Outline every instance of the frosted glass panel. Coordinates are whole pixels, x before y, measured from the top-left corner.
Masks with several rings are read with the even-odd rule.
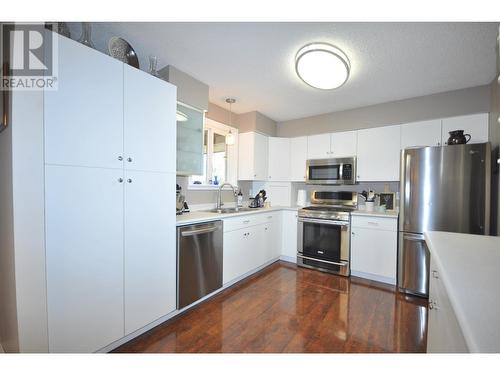
[[[203,128],[204,116],[203,112],[188,107],[178,103],[177,108],[177,173],[184,175],[199,175],[203,174]]]

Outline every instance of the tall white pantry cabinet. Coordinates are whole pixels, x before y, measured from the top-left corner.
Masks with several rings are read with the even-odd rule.
[[[176,156],[176,87],[166,82],[65,37],[58,36],[58,90],[44,92],[40,110],[43,121],[44,176],[42,181],[44,192],[44,206],[47,327],[47,352],[95,352],[176,310],[175,190]]]

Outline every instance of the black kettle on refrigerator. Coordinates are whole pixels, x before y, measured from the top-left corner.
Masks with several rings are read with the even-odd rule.
[[[450,131],[449,134],[450,135],[447,141],[447,144],[450,145],[466,144],[467,143],[471,140],[471,135],[469,134],[464,134],[464,130],[453,130],[455,131]]]

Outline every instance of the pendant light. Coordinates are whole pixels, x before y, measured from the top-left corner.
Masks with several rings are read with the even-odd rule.
[[[232,104],[234,104],[236,100],[233,98],[226,98],[225,102],[229,104],[230,113],[229,126],[232,126]],[[231,129],[227,135],[226,135],[225,139],[226,145],[234,145],[235,141],[234,133],[233,135],[231,131]]]

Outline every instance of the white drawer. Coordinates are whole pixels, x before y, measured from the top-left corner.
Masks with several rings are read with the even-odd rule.
[[[235,217],[231,218],[227,218],[223,219],[224,223],[224,232],[232,231],[255,225],[261,224],[272,221],[277,214],[277,212],[267,212],[269,213],[264,213],[245,215]]]
[[[363,228],[383,230],[392,231],[397,231],[397,218],[384,218],[380,217],[360,216],[352,216],[352,220],[351,225],[354,228]]]

